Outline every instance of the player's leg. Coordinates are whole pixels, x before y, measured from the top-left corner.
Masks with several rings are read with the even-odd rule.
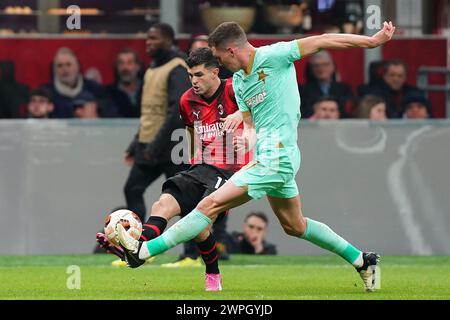
[[[136,213],[142,222],[145,222],[146,210],[145,202],[143,196],[143,195],[148,186],[160,176],[164,172],[157,166],[149,166],[135,163],[130,170],[127,180],[124,187],[124,193],[128,209]],[[112,265],[121,265],[120,263],[125,260],[125,253],[122,248],[110,244],[105,235],[100,231],[96,236],[97,241],[101,247],[108,253],[112,253],[119,257],[122,261],[114,261]]]
[[[219,213],[248,202],[251,198],[248,196],[246,188],[236,186],[232,181],[227,181],[223,186],[202,200],[193,211],[180,220],[159,237],[144,243],[139,243],[128,236],[119,223],[117,226],[118,235],[121,243],[124,247],[138,255],[140,259],[146,259],[164,252],[179,244],[192,239],[211,224],[217,217]]]
[[[349,242],[337,234],[330,228],[326,224],[304,217],[301,208],[301,203],[299,195],[291,198],[281,198],[270,196],[268,198],[271,207],[281,224],[285,232],[289,235],[306,240],[324,249],[332,252],[340,256],[355,267],[361,276],[368,291],[373,291],[375,284],[375,266],[377,265],[379,256],[373,253],[363,253]]]
[[[192,167],[188,170],[166,181],[163,187],[164,192],[172,194],[177,200],[180,206],[180,215],[183,217],[194,209],[201,200],[212,192],[217,185],[218,177],[221,177],[220,181],[226,180],[221,175],[214,167],[206,165],[198,165]],[[219,274],[218,260],[214,258],[217,256],[217,247],[215,235],[208,231],[204,233],[204,237],[197,238],[196,241],[189,241],[193,246],[192,250],[197,257],[201,256],[206,266],[206,274]],[[166,264],[165,267],[196,266],[201,265],[200,260],[187,258],[171,264]]]
[[[348,262],[359,268],[362,264],[362,252],[356,248],[334,232],[325,224],[304,217],[302,213],[300,197],[298,196],[291,198],[279,198],[268,196],[269,203],[285,232],[289,235],[301,238],[313,243],[324,249],[331,251],[339,255]]]
[[[157,201],[153,203],[151,210],[150,215],[145,224],[143,224],[143,231],[141,237],[141,241],[147,241],[157,237],[163,233],[166,227],[169,220],[176,216],[180,214],[181,210],[179,205],[175,197],[168,193],[162,193],[160,197]]]
[[[166,181],[162,184],[162,193],[158,201],[153,203],[149,219],[143,226],[143,230],[141,238],[142,241],[148,241],[161,235],[164,231],[169,220],[187,210],[186,207],[191,208],[197,203],[191,204],[192,199],[200,198],[203,193],[203,189],[199,190],[198,186],[194,185],[195,181],[191,181],[182,174],[176,174],[176,171],[183,167],[174,165],[164,165],[164,172],[167,177]]]
[[[180,207],[176,199],[170,194],[162,193],[159,198],[152,206],[149,218],[143,225],[143,230],[139,241],[145,241],[150,240],[159,236],[165,229],[169,220],[175,216],[179,215],[180,211]],[[122,245],[121,248],[124,252],[124,257],[127,265],[132,268],[136,268],[144,264],[146,262],[137,259],[128,253]]]
[[[198,234],[193,240],[196,244],[202,258],[205,264],[206,269],[205,274],[205,291],[222,291],[222,280],[219,268],[218,260],[217,243],[215,235],[211,231],[211,225]]]
[[[214,222],[213,227],[213,231],[216,237],[217,241],[217,249],[219,256],[219,260],[228,260],[229,258],[228,252],[226,246],[227,236],[228,236],[227,232],[227,228],[228,212],[226,212],[219,216],[217,220]]]
[[[152,211],[148,220],[143,226],[143,230],[142,234],[140,238],[141,241],[148,241],[155,238],[163,233],[167,225],[168,221],[174,217],[181,215],[181,210],[180,205],[174,195],[169,193],[163,193],[158,201],[152,205]],[[193,250],[197,256],[195,258],[199,257],[196,242],[190,241]],[[168,267],[173,267],[180,266],[175,263],[161,265]]]
[[[212,175],[212,179],[206,179],[205,181],[211,180],[213,186],[217,184],[217,172],[209,170],[204,167],[195,167],[169,179],[163,184],[163,194],[158,202],[153,205],[151,216],[147,224],[143,225],[148,228],[143,231],[144,237],[140,240],[151,240],[164,231],[167,220],[179,214],[184,215],[194,209],[198,203],[205,195],[210,193],[210,191],[205,191],[206,187],[195,178],[199,174],[208,175]],[[206,267],[205,282],[207,291],[217,291],[221,290],[221,279],[218,264],[215,236],[208,229],[198,236],[195,243],[199,250]],[[127,253],[127,257],[130,267],[137,267],[143,264],[143,260],[137,259]],[[153,225],[149,225],[151,219],[158,219],[164,220],[164,228]]]

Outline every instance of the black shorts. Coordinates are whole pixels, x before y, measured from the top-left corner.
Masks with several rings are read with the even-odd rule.
[[[198,164],[190,167],[188,170],[180,172],[174,176],[165,181],[162,187],[162,193],[171,194],[177,201],[181,209],[181,217],[185,216],[193,210],[201,200],[222,186],[234,173],[230,171],[220,169],[210,165],[204,164]],[[220,220],[227,213],[225,212],[220,214],[216,221]]]

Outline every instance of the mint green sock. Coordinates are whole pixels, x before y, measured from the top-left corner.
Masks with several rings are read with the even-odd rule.
[[[356,265],[356,262],[361,255],[361,251],[356,248],[347,241],[338,235],[331,229],[326,225],[320,222],[307,218],[307,227],[305,232],[301,238],[306,240],[326,250],[336,253],[352,265]]]
[[[154,256],[164,252],[174,247],[179,244],[192,239],[196,236],[210,224],[211,224],[211,220],[198,210],[194,209],[194,210],[176,223],[160,236],[147,242],[147,246],[150,256]]]

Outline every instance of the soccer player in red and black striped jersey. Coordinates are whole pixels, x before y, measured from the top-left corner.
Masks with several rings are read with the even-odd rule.
[[[249,161],[249,154],[237,154],[232,141],[243,131],[242,118],[235,100],[231,80],[222,80],[218,77],[219,69],[219,64],[209,48],[201,48],[192,52],[187,60],[188,72],[192,86],[180,99],[180,113],[187,130],[191,155],[191,167],[186,171],[181,172],[165,181],[162,187],[162,193],[159,200],[153,204],[150,217],[144,226],[141,241],[147,241],[157,237],[163,232],[167,225],[168,220],[178,215],[182,217],[192,211],[201,200],[224,184],[231,176]],[[199,234],[194,240],[197,244],[198,248],[206,267],[205,282],[206,291],[218,291],[222,290],[221,277],[218,266],[217,244],[213,233],[208,229]],[[125,249],[123,253],[130,267],[139,267],[144,262],[131,257]],[[222,213],[217,220],[221,219],[226,213]]]

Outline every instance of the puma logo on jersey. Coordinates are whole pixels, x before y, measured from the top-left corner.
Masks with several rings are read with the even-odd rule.
[[[198,121],[200,116],[200,111],[195,112],[194,110],[193,112],[192,112],[194,116],[195,116]]]

